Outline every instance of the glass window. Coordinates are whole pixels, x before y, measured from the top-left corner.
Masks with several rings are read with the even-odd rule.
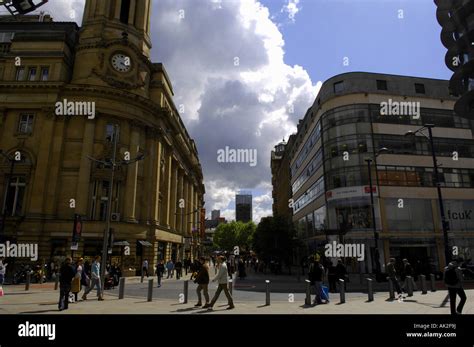
[[[16,81],[23,81],[25,78],[25,68],[23,67],[17,67],[16,72],[16,78],[15,76]]]
[[[34,114],[20,114],[20,119],[18,128],[18,132],[24,134],[28,134],[32,133],[33,129]]]
[[[314,225],[315,231],[322,231],[326,229],[326,208],[327,207],[323,206],[318,209],[314,211]]]
[[[402,199],[385,199],[384,201],[389,232],[394,231],[434,231],[434,226],[431,204],[431,200],[423,199],[412,199],[404,198]]]
[[[343,91],[344,89],[344,83],[345,82],[342,81],[334,83],[334,93],[339,93]]]
[[[450,229],[452,231],[474,231],[474,200],[444,200],[444,205],[446,213],[445,215],[449,223]]]
[[[47,67],[43,67],[41,71],[41,81],[48,81],[49,77],[49,68]]]
[[[425,94],[425,88],[424,84],[419,83],[415,83],[415,89],[416,93],[421,94]]]
[[[7,216],[21,216],[23,212],[24,197],[26,186],[26,182],[25,177],[13,177],[8,180],[8,188],[5,195],[4,199],[4,203],[3,212]]]
[[[35,81],[36,79],[37,70],[34,66],[33,68],[30,68],[28,72],[28,81]]]
[[[313,213],[311,213],[306,216],[306,221],[307,225],[306,229],[309,237],[313,236],[314,235],[313,220]]]
[[[106,141],[110,142],[114,142],[115,138],[115,130],[116,132],[115,124],[107,124],[106,127]],[[117,137],[118,135],[117,141],[119,140],[119,136],[120,132],[118,125],[117,127]]]
[[[377,85],[377,89],[380,90],[387,90],[387,81],[385,80],[378,80],[376,81]]]

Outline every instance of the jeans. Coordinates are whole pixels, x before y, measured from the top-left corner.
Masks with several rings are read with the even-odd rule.
[[[69,295],[71,288],[71,284],[61,284],[60,287],[60,296],[58,306],[60,310],[64,309],[64,310],[68,309],[69,299]]]
[[[208,284],[199,284],[196,290],[198,297],[198,303],[201,304],[202,304],[202,300],[201,291],[203,291],[205,300],[207,305],[209,303]]]
[[[391,280],[394,286],[394,289],[399,295],[403,293],[398,280],[396,277],[390,277],[390,282]]]
[[[463,288],[448,288],[449,296],[450,298],[450,302],[451,314],[462,313],[462,310],[467,299]],[[459,295],[460,299],[459,305],[458,306],[456,310],[456,295]]]
[[[97,296],[99,297],[101,293],[101,282],[99,278],[93,278],[92,277],[90,287],[85,290],[84,295],[88,295],[94,288],[96,285],[97,289]]]
[[[161,285],[162,274],[161,273],[157,275],[158,282],[158,286],[162,286]]]
[[[319,304],[322,303],[321,293],[322,289],[322,282],[320,281],[316,281],[314,282],[315,290],[315,295],[316,293],[315,299],[315,303]]]
[[[224,284],[220,284],[219,283],[218,288],[210,304],[211,308],[214,305],[218,298],[221,292],[224,291],[225,294],[228,300],[228,304],[229,306],[233,306],[233,300],[228,289],[228,284],[226,283]]]
[[[168,269],[167,279],[171,278],[169,277],[173,278],[173,270],[172,269]]]

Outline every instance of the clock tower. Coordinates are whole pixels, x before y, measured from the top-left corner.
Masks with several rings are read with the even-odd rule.
[[[150,37],[150,22],[151,0],[86,0],[82,26],[80,32],[79,42],[77,46],[72,84],[107,86],[122,88],[134,93],[145,94],[149,83],[151,62],[150,57],[151,44]]]

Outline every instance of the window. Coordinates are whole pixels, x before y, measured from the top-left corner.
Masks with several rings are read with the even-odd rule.
[[[343,91],[344,90],[344,86],[343,81],[339,82],[334,83],[334,93],[339,93]]]
[[[36,79],[37,69],[35,68],[30,68],[28,72],[28,81],[35,81]]]
[[[122,0],[121,4],[120,21],[121,22],[125,24],[128,24],[129,20],[130,6],[130,0]]]
[[[387,81],[385,80],[378,80],[376,81],[377,85],[377,89],[380,90],[387,90]]]
[[[41,71],[41,81],[48,81],[49,77],[49,68],[47,67],[43,67]]]
[[[21,114],[19,123],[18,132],[24,134],[31,134],[33,130],[33,125],[34,115],[32,114]]]
[[[110,182],[105,180],[97,180],[93,182],[91,209],[90,214],[91,220],[100,220],[105,221],[107,217],[108,202],[109,198],[110,186]],[[115,181],[114,186],[112,201],[112,213],[117,213],[119,209],[120,183]]]
[[[25,177],[12,177],[8,182],[8,188],[4,200],[4,205],[3,212],[7,216],[21,216],[22,212],[26,185]]]
[[[25,77],[25,68],[23,67],[17,67],[15,80],[18,81],[23,81]]]
[[[403,198],[403,208],[399,208],[399,199],[384,199],[386,215],[388,226],[388,231],[433,231],[434,229],[433,217],[431,204],[431,200],[425,199],[415,199]]]
[[[116,133],[117,130],[117,137],[118,135],[117,142],[119,139],[119,129],[118,125],[112,124],[107,124],[106,127],[106,141],[110,142],[114,142]]]
[[[425,94],[425,88],[424,84],[416,83],[415,84],[415,90],[417,94]]]

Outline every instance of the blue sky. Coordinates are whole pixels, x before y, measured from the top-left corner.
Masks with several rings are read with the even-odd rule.
[[[440,41],[441,28],[436,20],[436,6],[432,0],[301,0],[297,6],[301,8],[294,18],[294,24],[289,20],[286,13],[280,11],[288,0],[260,0],[262,4],[268,7],[271,13],[279,23],[285,42],[285,62],[290,65],[298,64],[306,69],[313,80],[325,80],[337,74],[350,71],[366,71],[445,79],[450,79],[449,71],[444,64],[444,56],[446,52]],[[343,57],[349,57],[349,66],[343,66]],[[399,9],[403,11],[403,19],[399,19]]]

